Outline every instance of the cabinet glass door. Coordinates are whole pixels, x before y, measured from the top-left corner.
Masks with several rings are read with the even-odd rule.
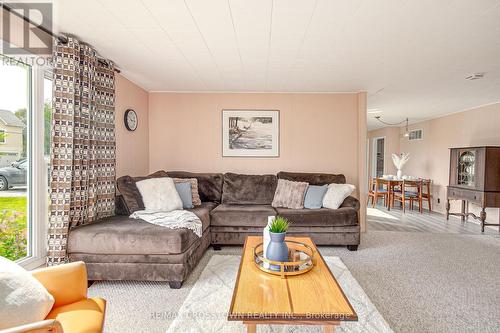
[[[473,187],[475,186],[475,170],[476,152],[473,150],[469,150],[465,151],[461,151],[458,159],[458,163],[457,167],[458,167],[457,174],[458,178],[457,181],[458,185],[463,185]]]

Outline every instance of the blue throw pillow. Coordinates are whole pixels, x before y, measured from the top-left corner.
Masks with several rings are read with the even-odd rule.
[[[322,207],[323,198],[326,193],[328,189],[328,185],[318,186],[313,185],[309,185],[305,196],[304,203],[304,208],[311,209],[318,209]]]
[[[194,208],[192,201],[191,183],[189,182],[182,182],[174,184],[183,204],[183,208],[186,209]]]

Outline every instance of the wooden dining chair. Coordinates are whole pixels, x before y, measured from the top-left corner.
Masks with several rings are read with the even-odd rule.
[[[367,200],[367,205],[371,204],[370,203],[370,199],[372,200],[372,204],[374,199],[375,193],[375,187],[374,189],[375,183],[375,178],[370,178],[369,180],[369,184]]]
[[[409,208],[413,210],[414,202],[419,202],[419,210],[422,214],[422,181],[404,180],[401,186],[401,192],[394,192],[392,198],[392,204],[394,207],[394,201],[400,202],[403,208],[403,212],[407,211],[406,210],[406,202],[409,202]]]
[[[421,193],[423,202],[424,201],[427,201],[429,212],[432,212],[432,201],[431,197],[432,193],[431,188],[431,183],[432,183],[431,179],[422,179],[422,193]]]
[[[390,182],[389,187],[390,187],[389,196],[389,205],[388,203],[389,211],[391,207],[394,207],[394,195],[398,193],[401,193],[402,183],[396,182]]]
[[[372,201],[372,207],[374,208],[376,203],[378,202],[379,198],[383,198],[384,207],[385,205],[386,207],[389,203],[388,190],[388,182],[382,179],[375,178],[371,178],[370,180],[367,205],[368,204],[369,204],[370,197]]]

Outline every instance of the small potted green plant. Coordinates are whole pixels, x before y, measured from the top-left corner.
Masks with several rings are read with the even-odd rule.
[[[289,261],[288,254],[288,248],[285,242],[286,233],[291,223],[286,219],[282,217],[278,216],[273,220],[269,226],[270,242],[267,248],[266,254],[266,258],[273,261],[285,262]],[[271,265],[269,269],[280,271],[280,266],[275,265]]]

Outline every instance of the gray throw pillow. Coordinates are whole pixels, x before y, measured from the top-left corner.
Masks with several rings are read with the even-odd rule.
[[[323,198],[326,193],[328,189],[328,185],[318,186],[313,185],[309,185],[305,196],[304,203],[304,208],[311,209],[318,209],[322,207],[323,203]]]
[[[174,184],[178,193],[181,199],[183,206],[184,210],[185,209],[195,208],[194,207],[192,199],[191,185],[192,184],[188,181],[184,182],[180,182]]]

